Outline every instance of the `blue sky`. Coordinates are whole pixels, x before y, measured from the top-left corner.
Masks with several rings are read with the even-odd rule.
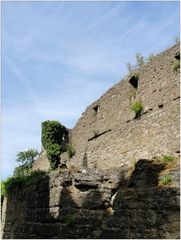
[[[179,36],[179,2],[174,2],[2,2],[2,9],[2,130],[2,178],[11,175],[16,164],[16,154],[29,148],[41,149],[41,122],[47,120],[57,120],[70,129],[74,126],[87,106],[102,95],[106,90],[125,76],[127,72],[126,62],[135,63],[135,53],[139,52],[145,56],[158,53],[174,44],[175,37]]]

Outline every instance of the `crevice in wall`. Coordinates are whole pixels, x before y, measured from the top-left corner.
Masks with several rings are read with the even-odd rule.
[[[97,185],[93,185],[86,183],[85,184],[83,183],[77,185],[77,183],[75,183],[74,187],[79,190],[79,191],[84,192],[88,191],[92,189],[96,189],[99,187]]]
[[[108,132],[112,131],[112,129],[108,129],[110,130],[107,130],[94,136],[87,140],[90,141],[97,138],[102,135],[107,133]]]
[[[173,99],[174,101],[181,98],[180,97],[179,95],[178,97],[177,97]]]
[[[146,114],[151,111],[153,110],[153,108],[149,108],[148,110],[142,113],[142,115]]]

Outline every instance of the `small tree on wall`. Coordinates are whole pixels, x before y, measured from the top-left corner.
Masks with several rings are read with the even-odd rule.
[[[65,132],[66,132],[66,128],[57,121],[49,121],[49,120],[42,123],[42,144],[45,150],[46,150],[47,156],[50,162],[51,168],[53,169],[57,168],[59,163],[60,157],[60,155],[62,151],[62,144]]]
[[[16,156],[17,156],[16,161],[21,163],[21,165],[17,167],[15,167],[13,174],[15,176],[21,176],[29,174],[32,168],[33,163],[36,159],[36,158],[38,155],[38,151],[34,149],[27,149],[29,150],[19,152]]]

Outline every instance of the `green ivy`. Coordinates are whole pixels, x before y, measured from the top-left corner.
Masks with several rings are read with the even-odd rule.
[[[49,120],[42,123],[42,144],[45,150],[46,150],[47,156],[50,162],[51,168],[53,169],[57,168],[59,163],[60,155],[62,151],[62,147],[61,147],[63,135],[65,132],[66,128],[57,121],[49,121]]]
[[[49,144],[49,145],[46,151],[47,151],[47,156],[50,162],[50,165],[52,169],[53,169],[57,168],[59,163],[61,151],[61,145],[60,145],[56,143],[52,144]]]

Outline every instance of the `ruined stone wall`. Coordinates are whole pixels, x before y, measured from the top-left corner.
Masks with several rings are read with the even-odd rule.
[[[169,154],[174,154],[179,151],[179,100],[180,96],[179,87],[179,72],[173,72],[173,64],[175,53],[180,49],[178,44],[155,57],[152,61],[142,67],[139,71],[139,78],[137,91],[129,82],[129,76],[110,89],[99,99],[87,108],[72,131],[72,142],[76,150],[75,156],[69,161],[69,165],[73,165],[79,167],[83,167],[103,169],[125,167],[127,168],[131,161],[141,158],[151,158],[158,155]],[[134,112],[130,109],[130,105],[137,100],[141,100],[143,104],[144,109],[140,119],[134,119]],[[62,160],[66,158],[66,154],[62,154]]]
[[[86,172],[77,171],[74,172],[57,170],[52,172],[40,182],[27,187],[18,186],[12,190],[4,201],[2,220],[2,238],[11,239],[51,239],[68,239],[72,238],[76,239],[89,238],[101,239],[108,238],[122,239],[131,238],[147,238],[145,239],[154,238],[171,238],[175,239],[179,238],[179,189],[178,185],[179,181],[179,173],[178,162],[175,161],[171,168],[173,180],[169,186],[164,186],[159,184],[159,180],[169,169],[160,164],[156,164],[147,160],[139,160],[136,165],[129,178],[124,177],[124,172],[111,174],[96,170],[90,170]]]
[[[118,239],[134,238],[147,239],[151,238],[160,239],[179,239],[180,218],[179,209],[179,126],[179,72],[173,72],[172,65],[175,54],[180,47],[177,45],[158,55],[158,56],[152,61],[139,70],[139,78],[137,91],[129,82],[130,78],[126,78],[113,87],[97,101],[88,107],[72,131],[70,141],[75,146],[76,155],[69,159],[66,152],[61,155],[60,162],[67,162],[68,168],[52,171],[43,179],[37,183],[30,186],[18,185],[11,190],[3,202],[2,213],[2,237],[6,238],[33,239],[44,238],[67,239],[71,238]],[[130,109],[130,103],[141,99],[144,109],[139,119],[134,119],[134,114]],[[44,151],[32,169],[48,169],[49,165]],[[162,163],[159,159],[153,157],[168,154],[175,156],[173,160],[167,163]],[[165,176],[170,176],[171,181],[164,185],[162,181]],[[47,164],[42,164],[45,158]]]

